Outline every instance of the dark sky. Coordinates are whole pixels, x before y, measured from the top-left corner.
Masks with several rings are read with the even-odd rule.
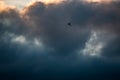
[[[25,7],[21,10],[19,10],[10,6],[4,5],[0,3],[0,17],[0,80],[119,80],[120,78],[120,2],[118,1],[107,3],[90,3],[74,0],[76,1],[68,1],[62,2],[58,4],[45,4],[41,2],[35,2]],[[69,22],[72,25],[68,25]]]

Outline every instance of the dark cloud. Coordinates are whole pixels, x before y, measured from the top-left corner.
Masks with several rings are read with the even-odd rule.
[[[45,44],[51,47],[56,48],[54,49],[59,51],[57,52],[64,53],[68,53],[76,51],[79,47],[79,49],[83,47],[86,41],[90,35],[89,36],[90,31],[95,29],[109,31],[107,32],[115,33],[119,36],[117,33],[119,32],[119,20],[120,22],[119,13],[119,2],[115,2],[108,4],[92,4],[79,2],[75,1],[72,1],[67,3],[67,2],[56,5],[49,5],[45,6],[44,4],[40,3],[35,3],[29,7],[24,8],[25,12],[27,10],[24,15],[29,17],[29,19],[36,25],[32,25],[35,30],[35,35],[40,35],[45,38],[42,38]],[[70,27],[66,24],[71,21],[72,27]],[[41,12],[36,12],[39,11]],[[37,14],[40,13],[39,15]],[[38,6],[35,6],[36,5]]]
[[[0,74],[4,75],[8,75],[8,79],[11,76],[18,80],[18,78],[16,77],[28,79],[34,78],[39,79],[52,79],[50,78],[57,79],[85,79],[89,78],[93,79],[93,78],[97,79],[101,74],[101,78],[113,79],[108,76],[118,76],[120,70],[119,67],[119,63],[112,63],[106,62],[102,58],[105,58],[109,60],[116,60],[119,62],[120,54],[119,48],[120,46],[119,39],[120,41],[119,30],[119,23],[120,19],[119,10],[119,2],[113,2],[109,4],[86,3],[77,1],[72,1],[68,2],[66,1],[59,4],[52,4],[46,5],[40,2],[36,2],[30,5],[25,7],[23,10],[19,11],[15,8],[6,8],[6,10],[0,12]],[[102,35],[109,39],[100,39],[97,41],[93,40],[93,42],[95,47],[96,42],[102,42],[106,45],[103,47],[101,55],[103,57],[99,58],[93,57],[83,56],[79,51],[83,50],[87,43],[90,43],[91,35],[93,35],[90,31],[100,32],[100,35],[95,35],[95,38],[99,37],[104,38],[100,36]],[[104,35],[103,31],[109,34]],[[72,26],[67,25],[70,22]]]
[[[6,32],[8,32],[18,34],[23,34],[25,29],[26,29],[25,23],[23,21],[20,16],[21,16],[17,10],[15,9],[9,8],[5,8],[5,10],[1,12],[0,13],[0,21],[1,27],[1,31]]]
[[[33,21],[33,24],[35,24],[33,28],[34,28],[36,32],[35,34],[39,36],[41,35],[45,38],[43,38],[44,43],[51,47],[55,48],[55,50],[59,50],[57,51],[64,54],[69,53],[75,51],[75,49],[79,48],[86,40],[88,36],[87,36],[89,32],[88,30],[84,29],[81,28],[82,29],[78,30],[80,28],[75,27],[76,28],[68,26],[67,23],[72,20],[70,20],[71,16],[75,16],[71,14],[72,11],[68,11],[71,10],[75,10],[73,9],[68,9],[71,7],[67,7],[72,5],[68,3],[66,7],[66,4],[54,5],[50,5],[46,6],[46,8],[42,11],[44,12],[40,12],[40,13],[44,13],[38,16],[39,15],[37,15],[40,8],[41,11],[41,7],[43,10],[43,5],[41,4],[34,7],[34,8],[34,11],[32,11],[33,9],[29,9],[29,7],[26,7],[26,10],[24,8],[25,12],[27,10],[28,10],[26,15],[27,16]],[[38,12],[36,13],[32,14],[34,13],[31,12]],[[72,21],[71,23],[74,25],[74,24]],[[75,9],[77,7],[76,5]],[[35,2],[34,4],[36,4]],[[39,9],[38,7],[39,5]],[[70,16],[69,14],[70,13]]]
[[[120,42],[120,37],[118,37],[118,38],[111,41],[110,42],[107,46],[106,44],[106,46],[103,50],[103,56],[106,58],[111,58],[111,60],[112,60],[116,59],[114,60],[119,61],[120,53],[120,45],[119,40]]]

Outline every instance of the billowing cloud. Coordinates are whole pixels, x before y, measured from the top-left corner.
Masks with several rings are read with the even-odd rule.
[[[52,49],[57,54],[72,54],[70,53],[78,54],[76,53],[79,49],[82,52],[79,54],[85,54],[90,53],[90,54],[94,54],[94,52],[99,52],[98,47],[101,50],[103,45],[107,45],[107,41],[113,41],[111,40],[118,39],[114,37],[119,37],[118,32],[119,34],[119,20],[120,22],[119,13],[119,2],[112,2],[109,4],[96,4],[73,1],[69,2],[65,1],[66,2],[55,5],[57,4],[51,4],[47,5],[41,2],[34,2],[28,6],[27,6],[22,10],[17,10],[17,9],[10,6],[8,6],[1,2],[2,7],[3,5],[3,10],[1,7],[0,17],[1,17],[0,21],[1,29],[1,38],[5,37],[5,34],[10,37],[10,34],[15,34],[14,38],[11,38],[11,43],[16,42],[23,44],[21,43],[28,43],[31,41],[37,45],[39,44],[39,41],[35,39],[40,39],[44,45],[48,48]],[[111,34],[111,36],[105,33],[106,39],[108,35],[110,39],[106,41],[106,40],[102,39],[98,40],[97,38],[102,35],[97,35],[95,34],[91,35],[89,34],[93,31],[102,33],[103,30]],[[71,26],[68,25],[69,21],[73,25]],[[88,50],[89,46],[91,51]],[[101,54],[104,51],[100,51]],[[92,49],[92,45],[93,47],[95,49]],[[83,48],[86,48],[82,51],[82,50]],[[86,53],[86,49],[87,51],[87,53]]]
[[[20,10],[15,7],[9,6],[2,2],[0,4],[0,60],[0,69],[1,73],[6,71],[9,74],[13,69],[18,71],[22,69],[21,73],[28,73],[30,70],[30,75],[34,76],[35,75],[41,75],[43,74],[49,76],[53,71],[53,75],[57,74],[57,76],[61,75],[65,76],[63,73],[70,75],[74,74],[73,78],[78,77],[79,74],[84,75],[88,74],[92,75],[87,71],[91,70],[92,74],[97,76],[104,72],[100,72],[105,68],[107,73],[109,70],[111,73],[114,67],[110,65],[114,64],[105,63],[106,59],[108,61],[119,62],[120,55],[119,50],[120,45],[119,41],[120,37],[119,33],[120,27],[119,29],[120,21],[119,2],[111,2],[108,4],[100,3],[102,4],[96,3],[90,3],[79,1],[74,1],[65,1],[58,4],[46,4],[42,2],[34,2]],[[114,70],[119,73],[119,70]],[[83,73],[79,72],[83,70]],[[48,69],[48,74],[47,72]]]

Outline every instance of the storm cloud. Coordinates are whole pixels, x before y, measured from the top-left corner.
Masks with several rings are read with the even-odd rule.
[[[113,38],[109,40],[107,41],[111,41],[114,38],[112,37],[119,37],[119,23],[120,19],[119,14],[119,2],[115,2],[108,4],[86,3],[84,3],[77,1],[73,1],[67,2],[66,0],[66,2],[55,5],[54,4],[46,5],[45,4],[40,2],[36,2],[28,6],[23,9],[23,19],[26,21],[24,21],[27,25],[28,27],[31,26],[30,29],[31,30],[30,32],[28,28],[28,33],[31,32],[30,37],[33,35],[38,37],[42,37],[40,38],[43,39],[43,43],[48,46],[54,48],[61,54],[70,53],[75,51],[79,48],[80,49],[84,47],[85,43],[88,39],[90,36],[91,31],[99,32],[103,32],[100,34],[107,35],[104,37],[109,38]],[[72,27],[70,27],[70,26],[66,24],[70,22],[72,25]],[[61,51],[63,51],[63,52],[59,52]],[[27,24],[26,22],[27,20]],[[111,35],[108,35],[109,34]]]
[[[81,1],[64,1],[58,4],[46,4],[42,2],[38,1],[26,6],[22,10],[18,10],[17,8],[0,3],[2,5],[0,9],[0,70],[0,74],[4,75],[3,72],[6,75],[10,74],[11,70],[14,73],[8,76],[12,76],[15,75],[15,71],[20,72],[16,76],[23,74],[22,76],[24,77],[24,74],[28,74],[28,76],[32,75],[32,77],[41,75],[44,80],[46,75],[49,77],[53,76],[56,79],[62,79],[63,78],[69,79],[71,77],[64,77],[72,74],[71,78],[78,78],[79,74],[82,77],[88,74],[93,77],[101,75],[105,76],[109,71],[112,73],[107,75],[108,76],[113,74],[117,76],[119,74],[120,50],[120,41],[119,43],[120,37],[119,33],[120,27],[119,29],[120,23],[120,2],[112,2],[108,4],[102,3],[89,3]],[[71,22],[71,26],[67,24]],[[118,66],[118,67],[112,65],[114,64]],[[103,71],[106,70],[103,75]],[[92,74],[95,75],[96,76],[92,76]],[[54,76],[52,75],[56,75],[56,78]],[[22,69],[22,71],[18,70]],[[60,74],[62,77],[60,78]],[[29,79],[28,77],[25,78]]]

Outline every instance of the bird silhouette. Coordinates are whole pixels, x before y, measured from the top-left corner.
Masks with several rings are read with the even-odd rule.
[[[67,24],[68,26],[72,26],[72,25],[69,21]]]

